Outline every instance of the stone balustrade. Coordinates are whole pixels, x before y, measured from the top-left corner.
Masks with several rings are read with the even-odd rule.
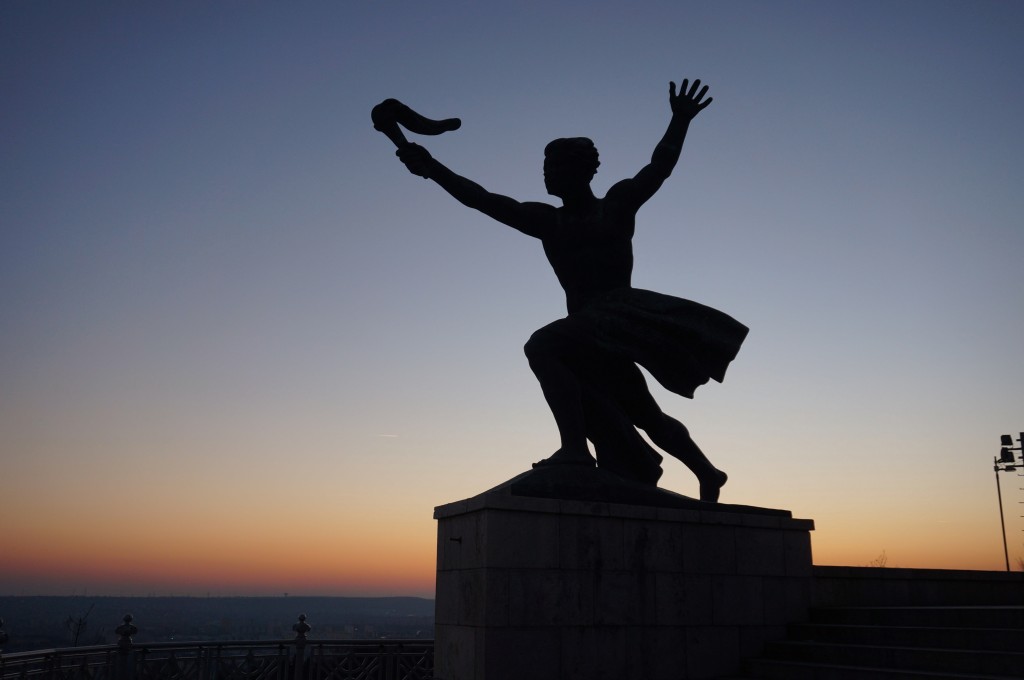
[[[311,628],[303,614],[293,627],[295,639],[272,641],[189,642],[133,643],[133,637],[139,631],[129,614],[116,630],[120,640],[111,645],[51,649],[5,654],[0,646],[0,680],[430,680],[433,676],[433,640],[316,640],[307,638]]]

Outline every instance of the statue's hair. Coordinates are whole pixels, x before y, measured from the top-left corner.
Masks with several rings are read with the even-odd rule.
[[[562,160],[582,170],[586,170],[592,178],[600,164],[598,152],[592,140],[584,137],[576,137],[572,138],[561,138],[553,140],[545,148],[545,157],[557,156]]]

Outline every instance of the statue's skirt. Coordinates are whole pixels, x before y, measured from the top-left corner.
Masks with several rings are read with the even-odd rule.
[[[692,301],[641,289],[620,288],[594,299],[583,308],[545,327],[544,331],[556,333],[594,360],[602,356],[626,359],[642,366],[666,389],[691,399],[695,389],[712,379],[721,382],[730,363],[736,356],[749,329],[725,313]]]

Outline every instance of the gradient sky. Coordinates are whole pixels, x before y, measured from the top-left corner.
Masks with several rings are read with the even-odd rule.
[[[430,117],[461,116],[462,130],[422,141],[440,160],[490,189],[523,200],[546,200],[541,177],[542,147],[555,136],[591,135],[602,154],[596,192],[642,168],[668,121],[667,81],[699,77],[709,84],[715,102],[694,121],[677,172],[638,215],[634,285],[712,304],[752,328],[724,384],[702,387],[692,402],[653,387],[665,410],[683,421],[716,464],[731,474],[722,501],[788,509],[817,523],[812,540],[816,564],[866,565],[884,554],[890,567],[1004,568],[992,466],[1000,434],[1024,430],[1024,4],[1017,2],[362,2],[71,2],[8,0],[0,4],[0,416],[0,594],[433,594],[434,506],[482,493],[555,450],[558,434],[520,348],[533,330],[564,314],[563,296],[537,242],[459,205],[436,186],[408,174],[368,118],[373,104],[397,96]],[[1002,475],[1012,556],[1024,555],[1024,478]],[[661,486],[694,496],[696,480],[670,458]]]

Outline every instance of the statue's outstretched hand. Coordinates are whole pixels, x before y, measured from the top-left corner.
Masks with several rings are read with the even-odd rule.
[[[713,101],[712,97],[704,98],[708,90],[708,86],[700,87],[700,80],[695,80],[688,90],[689,80],[684,78],[677,96],[675,83],[670,81],[670,103],[673,114],[683,117],[689,120],[693,118]]]
[[[412,174],[425,178],[429,178],[430,162],[433,160],[429,152],[423,147],[414,143],[409,143],[398,148],[396,154]]]

